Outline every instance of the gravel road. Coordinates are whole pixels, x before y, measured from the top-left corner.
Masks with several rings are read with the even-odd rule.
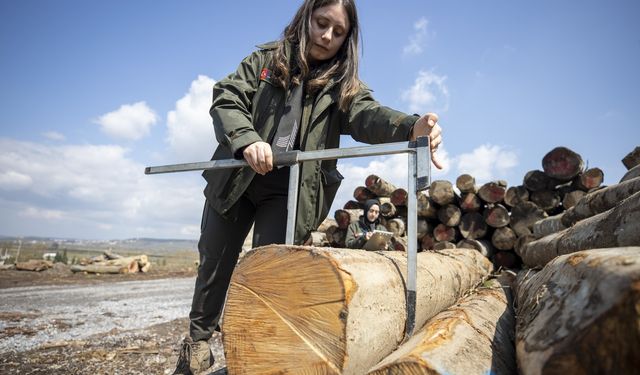
[[[188,316],[195,282],[194,277],[106,283],[94,285],[76,285],[20,287],[0,289],[0,353],[25,351],[39,346],[45,343],[69,340],[79,340],[97,334],[142,328]]]

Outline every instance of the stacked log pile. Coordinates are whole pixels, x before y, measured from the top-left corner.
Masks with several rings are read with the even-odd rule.
[[[418,224],[417,237],[419,250],[434,250],[456,248],[471,248],[479,251],[493,262],[496,267],[519,268],[521,264],[519,249],[528,242],[567,227],[562,218],[565,211],[570,209],[588,193],[600,189],[604,178],[604,172],[598,168],[585,169],[582,157],[568,148],[556,147],[542,158],[542,170],[531,170],[524,176],[522,184],[509,187],[504,180],[492,181],[478,186],[473,176],[466,174],[460,175],[454,184],[444,180],[433,181],[428,191],[418,193]],[[406,250],[408,236],[406,232],[407,190],[395,186],[376,175],[371,175],[353,192],[354,200],[348,202],[334,214],[334,221],[327,222],[313,237],[310,243],[319,246],[345,247],[344,241],[348,225],[361,216],[363,203],[368,199],[377,198],[381,203],[381,221],[394,235],[393,245],[396,250]]]
[[[125,257],[114,253],[106,251],[99,256],[89,259],[84,259],[77,265],[73,265],[70,270],[75,273],[78,272],[94,273],[99,274],[120,274],[125,273],[148,272],[151,267],[151,264],[145,254],[141,255]]]

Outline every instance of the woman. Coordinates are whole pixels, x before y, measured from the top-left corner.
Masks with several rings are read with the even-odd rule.
[[[379,217],[380,213],[380,204],[378,200],[372,199],[365,202],[363,215],[360,216],[359,220],[351,223],[348,228],[346,236],[345,243],[348,248],[352,248],[361,249],[371,237],[375,230],[387,231],[386,227],[380,223]]]
[[[281,40],[260,46],[258,50],[243,60],[236,72],[215,84],[210,112],[219,145],[212,159],[244,158],[251,167],[228,170],[211,170],[203,174],[208,183],[205,189],[206,202],[203,213],[199,246],[200,262],[190,317],[190,338],[185,339],[175,374],[187,374],[209,367],[213,362],[207,341],[218,326],[229,282],[245,237],[254,223],[253,247],[284,242],[286,230],[286,213],[289,168],[273,168],[273,153],[294,149],[306,151],[339,147],[339,134],[350,134],[355,140],[368,143],[405,141],[421,136],[430,136],[433,153],[442,140],[436,114],[408,115],[380,105],[358,78],[358,48],[359,26],[354,0],[305,0],[284,32]],[[336,168],[336,160],[303,163],[301,167],[295,242],[301,244],[326,216],[342,178]]]

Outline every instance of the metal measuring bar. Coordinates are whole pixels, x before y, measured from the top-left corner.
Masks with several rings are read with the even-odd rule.
[[[300,162],[326,160],[397,154],[404,153],[408,154],[408,206],[407,229],[408,234],[406,295],[407,315],[405,330],[405,338],[411,337],[415,328],[417,257],[417,192],[428,188],[430,184],[431,156],[428,137],[420,137],[415,141],[390,143],[348,148],[329,149],[313,151],[291,151],[278,154],[274,154],[274,166],[290,166],[287,214],[286,244],[293,244],[294,240],[298,195]],[[156,174],[216,169],[247,167],[248,163],[244,160],[226,159],[220,160],[149,167],[145,168],[145,174]]]

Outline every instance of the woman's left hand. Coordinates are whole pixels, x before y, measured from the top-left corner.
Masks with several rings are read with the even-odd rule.
[[[438,122],[438,115],[434,113],[427,113],[418,119],[414,125],[411,135],[410,140],[414,141],[419,137],[424,136],[428,136],[429,140],[433,163],[438,169],[442,169],[442,165],[437,157],[436,152],[442,141],[442,130]]]

